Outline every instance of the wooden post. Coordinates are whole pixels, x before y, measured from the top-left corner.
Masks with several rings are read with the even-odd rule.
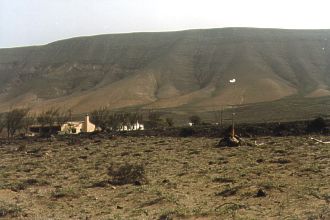
[[[234,118],[235,114],[233,111],[232,116],[232,128],[231,135],[233,139],[235,136],[235,130],[234,125],[235,127]]]
[[[73,110],[69,109],[69,119],[71,123],[72,121],[72,111]]]
[[[220,118],[220,123],[222,129],[223,127],[223,109],[224,111],[223,107],[221,107]]]

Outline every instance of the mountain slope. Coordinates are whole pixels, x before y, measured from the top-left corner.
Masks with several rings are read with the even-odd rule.
[[[78,112],[87,112],[94,108],[107,105],[113,108],[132,106],[144,106],[152,108],[165,108],[185,106],[204,108],[214,106],[262,102],[276,100],[289,96],[314,97],[330,95],[330,61],[329,50],[330,30],[293,30],[233,28],[196,30],[162,33],[142,33],[103,35],[68,39],[42,46],[7,49],[0,49],[0,111],[4,111],[12,106],[30,106],[36,109],[41,109],[52,106],[64,106]],[[231,78],[236,78],[238,83],[232,84],[228,83]]]

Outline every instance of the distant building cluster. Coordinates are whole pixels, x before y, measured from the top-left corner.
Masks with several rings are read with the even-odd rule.
[[[51,125],[40,125],[40,124],[29,126],[29,130],[32,136],[39,135],[45,133],[70,134],[74,134],[94,132],[95,130],[99,130],[90,120],[89,115],[85,115],[84,121],[69,121],[64,123],[63,125],[59,125],[55,124],[50,126]],[[140,130],[144,130],[144,125],[139,123],[138,120],[135,124],[129,125],[122,125],[116,130],[119,131],[127,131]]]
[[[117,130],[122,131],[127,131],[140,130],[144,130],[144,125],[139,123],[138,120],[135,124],[129,125],[121,125],[119,129]]]
[[[41,125],[39,124],[30,126],[29,131],[34,135],[45,133],[49,133],[68,134],[78,134],[82,132],[93,132],[96,130],[96,126],[92,123],[90,122],[89,117],[90,116],[86,115],[84,121],[75,121],[65,122],[64,124],[60,125],[56,124],[52,125]]]

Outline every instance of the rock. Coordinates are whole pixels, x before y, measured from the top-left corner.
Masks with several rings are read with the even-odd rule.
[[[242,143],[238,137],[234,137],[228,136],[220,140],[220,142],[218,144],[219,147],[236,147],[241,145]]]
[[[134,185],[137,186],[141,186],[142,184],[140,181],[136,180],[135,182],[134,180]]]
[[[264,161],[264,159],[260,159],[262,158],[258,159],[255,161],[258,163],[263,163]]]
[[[256,197],[266,197],[266,193],[261,189],[259,189],[256,195]]]
[[[165,179],[161,182],[164,184],[170,183],[171,182],[167,179]]]

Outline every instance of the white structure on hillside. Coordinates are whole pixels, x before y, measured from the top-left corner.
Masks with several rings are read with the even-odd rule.
[[[140,130],[144,130],[144,126],[145,125],[141,124],[137,121],[137,122],[131,125],[121,125],[118,130],[121,131],[127,131]]]

